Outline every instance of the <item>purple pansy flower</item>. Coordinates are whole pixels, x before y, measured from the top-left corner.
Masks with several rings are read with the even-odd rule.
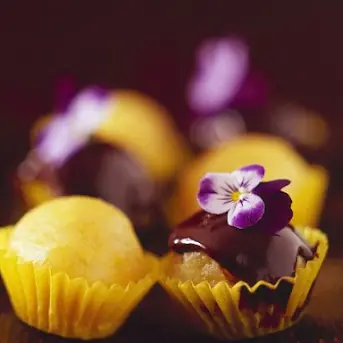
[[[46,163],[52,163],[56,165],[60,165],[72,154],[84,145],[88,140],[93,132],[110,113],[110,98],[107,92],[100,88],[96,87],[89,87],[76,95],[72,100],[64,112],[55,114],[54,118],[50,122],[46,127],[42,134],[37,144],[36,149],[39,157]]]
[[[219,111],[226,107],[234,98],[238,92],[247,75],[249,67],[249,55],[247,45],[242,41],[233,37],[224,37],[220,38],[215,38],[204,41],[200,46],[196,54],[196,69],[190,79],[187,91],[187,98],[190,108],[197,113],[205,115]]]
[[[268,182],[261,182],[265,173],[264,167],[260,165],[250,165],[241,168],[231,173],[207,173],[201,180],[197,197],[200,207],[207,212],[220,215],[221,214],[227,213],[227,221],[229,225],[242,229],[263,224],[263,229],[269,232],[276,232],[288,224],[293,214],[291,208],[291,200],[289,196],[280,190],[291,182],[288,180],[276,180]]]

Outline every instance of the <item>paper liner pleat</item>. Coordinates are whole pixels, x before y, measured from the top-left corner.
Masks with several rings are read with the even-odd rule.
[[[7,248],[8,242],[13,229],[13,226],[8,226],[6,227],[1,227],[0,230],[0,250],[3,250]]]
[[[179,300],[194,315],[198,316],[202,321],[207,332],[219,338],[232,340],[260,336],[265,335],[286,329],[296,323],[302,316],[296,312],[304,305],[307,298],[324,260],[328,249],[328,241],[326,235],[319,230],[307,228],[298,228],[296,229],[311,246],[317,245],[317,253],[313,260],[307,262],[305,267],[297,269],[295,277],[282,277],[275,285],[264,281],[260,281],[251,288],[246,282],[241,281],[232,286],[224,281],[218,282],[215,286],[211,286],[209,282],[205,281],[195,284],[190,281],[183,282],[165,275],[160,280],[161,285],[173,296]],[[248,310],[241,310],[239,304],[242,289],[245,287],[250,293],[254,293],[261,287],[266,287],[272,291],[276,291],[280,285],[285,283],[292,284],[292,290],[289,297],[286,310],[275,327],[262,327],[261,322],[264,312]],[[272,314],[273,309],[273,304],[264,310]],[[162,270],[168,261],[168,257],[167,255],[162,263]]]
[[[3,252],[0,257],[2,275],[14,309],[18,317],[26,323],[42,331],[70,338],[80,338],[85,340],[106,337],[113,334],[121,325],[138,303],[155,283],[157,279],[158,263],[156,258],[147,254],[146,261],[150,271],[145,277],[137,282],[131,282],[125,287],[115,284],[108,286],[99,282],[89,285],[83,278],[71,279],[64,273],[52,274],[49,267],[28,262],[22,262],[16,257]]]

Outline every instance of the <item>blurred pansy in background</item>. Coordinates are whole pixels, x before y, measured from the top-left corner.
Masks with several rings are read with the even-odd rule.
[[[56,113],[47,125],[43,128],[39,139],[35,148],[37,154],[42,161],[46,163],[52,163],[56,165],[60,165],[73,153],[85,144],[92,134],[101,123],[110,113],[110,108],[112,105],[112,97],[110,97],[108,92],[101,88],[96,86],[92,86],[83,90],[76,95],[67,107],[65,111],[60,113]]]
[[[78,93],[75,79],[70,76],[62,76],[58,78],[56,84],[54,88],[53,100],[53,108],[48,115],[41,116],[35,121],[31,127],[29,134],[30,134],[30,143],[32,147],[39,143],[42,139],[41,137],[47,129],[46,128],[51,120],[57,116],[61,116],[68,112],[68,108],[73,101],[74,98]],[[78,92],[82,94],[82,89]],[[95,89],[98,86],[94,86]]]
[[[238,92],[247,75],[249,68],[249,57],[248,48],[246,44],[237,38],[213,38],[205,41],[197,48],[195,59],[195,69],[190,78],[187,90],[187,99],[190,109],[196,113],[205,115],[219,112],[230,104]]]
[[[30,152],[17,168],[17,186],[19,195],[22,199],[23,207],[30,208],[57,196],[78,194],[101,198],[115,205],[128,215],[140,237],[155,230],[162,234],[166,224],[161,208],[165,199],[169,197],[177,171],[188,158],[188,149],[177,129],[169,112],[153,98],[134,90],[126,89],[106,90],[97,86],[91,86],[74,93],[66,106],[62,106],[66,101],[66,93],[49,115],[41,118],[33,127]],[[159,246],[150,249],[158,250]]]
[[[197,115],[207,115],[216,114],[228,108],[237,107],[251,107],[260,106],[267,101],[268,85],[267,81],[263,73],[254,69],[250,62],[249,49],[248,45],[241,39],[233,36],[229,37],[210,38],[201,43],[195,53],[195,66],[187,84],[186,97],[189,108]]]
[[[195,66],[186,88],[186,100],[192,115],[190,131],[190,140],[195,147],[201,150],[215,147],[246,132],[244,117],[242,110],[249,108],[258,108],[264,105],[267,100],[268,86],[264,75],[251,67],[248,45],[241,39],[233,36],[227,37],[211,38],[200,44],[195,54]]]
[[[67,160],[79,151],[89,142],[94,131],[109,114],[112,103],[109,92],[102,88],[95,85],[87,87],[76,92],[73,80],[69,78],[63,78],[58,81],[56,96],[56,102],[54,108],[51,113],[40,118],[33,126],[31,132],[31,148],[26,157],[18,166],[15,181],[17,191],[22,199],[25,203],[24,207],[31,207],[48,200],[56,196],[63,194],[56,172],[57,168],[61,168]]]

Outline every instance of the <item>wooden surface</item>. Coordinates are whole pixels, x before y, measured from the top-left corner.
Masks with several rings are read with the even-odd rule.
[[[298,325],[284,332],[273,335],[252,340],[249,342],[267,342],[274,343],[278,342],[293,343],[311,342],[320,343],[336,343],[343,342],[343,258],[329,258],[326,261],[319,276],[312,299],[305,316]],[[166,299],[162,291],[157,287],[144,301],[137,309],[122,328],[115,336],[98,342],[105,343],[118,342],[146,342],[159,343],[166,342],[181,343],[185,342],[214,343],[218,341],[207,336],[188,332],[187,327],[181,328],[180,324],[184,319],[173,316],[173,303],[163,303]],[[1,285],[0,292],[0,343],[67,343],[72,341],[44,334],[33,329],[20,322],[14,315],[4,289]]]

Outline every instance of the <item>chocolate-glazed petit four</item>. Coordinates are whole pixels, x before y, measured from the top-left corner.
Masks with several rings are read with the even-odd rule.
[[[276,180],[262,183],[265,171],[261,165],[252,165],[242,168],[230,174],[226,173],[209,173],[201,181],[198,196],[198,202],[202,210],[175,227],[169,241],[170,247],[174,252],[183,254],[204,253],[217,262],[220,269],[229,274],[237,281],[241,280],[253,285],[257,282],[262,280],[273,283],[277,282],[281,277],[293,276],[300,261],[305,263],[313,258],[315,247],[310,247],[289,223],[293,215],[291,208],[292,201],[288,194],[281,190],[291,182],[287,180]]]
[[[29,208],[59,195],[85,195],[104,199],[122,210],[130,217],[138,234],[144,236],[155,229],[160,233],[166,225],[162,211],[163,202],[168,193],[172,178],[183,157],[182,149],[178,150],[177,158],[173,159],[169,151],[179,144],[178,138],[173,136],[173,128],[162,127],[168,120],[158,105],[142,95],[127,91],[110,92],[94,87],[82,91],[74,97],[63,113],[51,116],[37,133],[33,148],[19,169],[18,173],[24,198]],[[161,151],[167,152],[163,157]]]
[[[230,173],[208,173],[201,179],[196,197],[200,210],[174,228],[169,240],[170,252],[161,263],[165,276],[161,280],[162,286],[175,298],[189,310],[189,315],[201,320],[204,325],[201,329],[219,338],[233,340],[261,336],[286,329],[298,321],[309,301],[315,280],[328,250],[328,241],[325,235],[317,229],[294,227],[289,224],[293,216],[291,198],[283,189],[290,184],[290,180],[280,179],[263,182],[265,171],[263,166],[255,164],[240,168]]]
[[[142,166],[131,156],[121,149],[102,142],[91,142],[74,154],[57,172],[64,194],[75,194],[86,195],[101,198],[113,204],[126,213],[132,220],[137,231],[147,230],[152,224],[157,217],[158,210],[156,202],[157,196],[154,184],[147,174]]]
[[[160,214],[156,203],[157,199],[156,188],[154,184],[141,165],[131,156],[122,149],[110,145],[106,143],[95,141],[90,141],[73,154],[59,167],[54,167],[50,165],[43,165],[39,166],[39,173],[33,177],[37,180],[48,185],[52,196],[77,194],[90,196],[100,198],[111,203],[126,213],[132,220],[134,225],[138,232],[142,233],[148,230],[156,220]],[[30,173],[29,168],[33,169],[33,163],[39,163],[31,158],[31,161],[26,160],[26,174]]]
[[[228,271],[234,276],[236,280],[243,280],[252,285],[261,280],[275,283],[281,276],[293,276],[295,272],[298,258],[302,258],[305,261],[313,259],[313,249],[294,230],[291,226],[286,226],[280,230],[276,235],[264,234],[260,232],[253,227],[248,230],[238,230],[234,227],[227,224],[226,215],[214,215],[201,211],[175,228],[170,240],[171,247],[175,252],[182,253],[196,251],[205,253],[217,261],[223,269]]]

